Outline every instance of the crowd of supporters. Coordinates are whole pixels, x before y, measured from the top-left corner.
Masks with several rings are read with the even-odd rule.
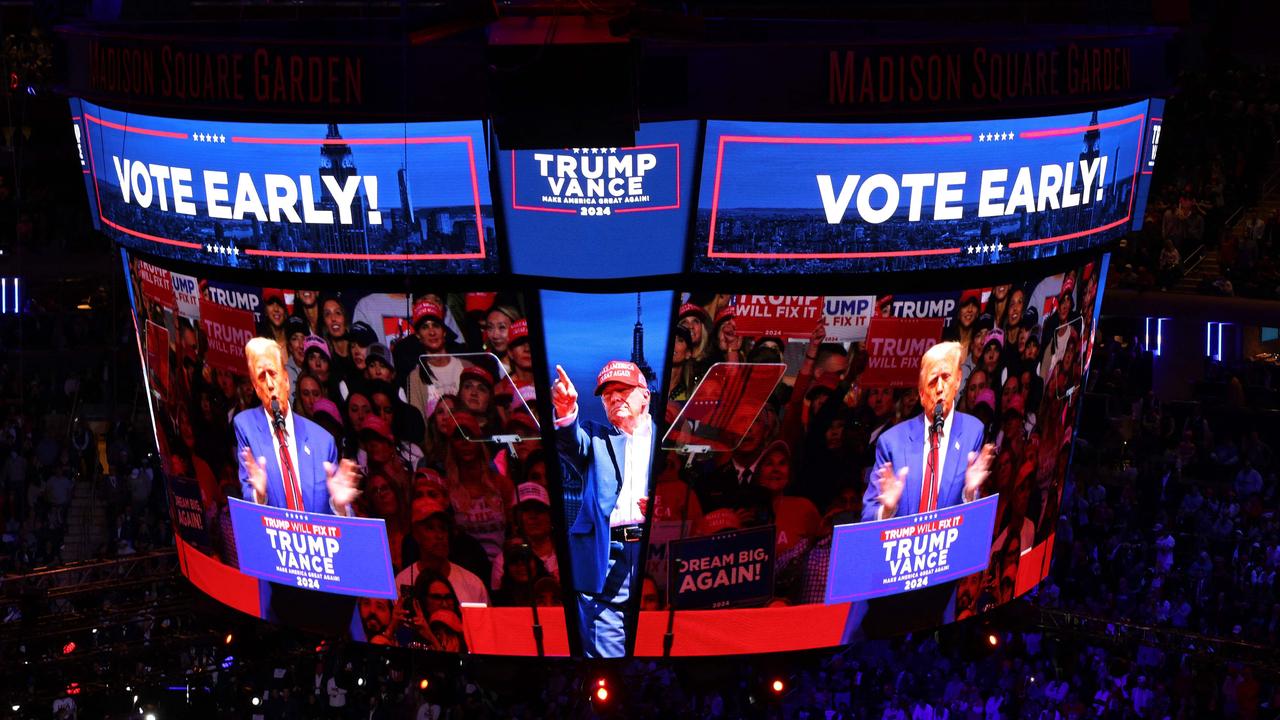
[[[355,514],[384,520],[400,601],[362,599],[358,609],[366,638],[375,643],[421,645],[437,649],[463,649],[460,605],[560,605],[559,565],[554,546],[545,461],[535,414],[530,329],[518,297],[495,293],[452,294],[289,291],[238,286],[211,293],[211,297],[259,305],[256,326],[234,328],[279,342],[292,390],[291,409],[331,434],[340,455],[359,466],[361,491]],[[170,489],[202,505],[204,522],[180,530],[193,545],[235,566],[236,562],[227,497],[245,498],[244,472],[232,422],[236,414],[260,406],[242,359],[225,350],[167,289],[141,280],[136,290],[147,331],[149,369]],[[231,309],[223,322],[249,321],[249,311]],[[488,441],[496,436],[521,440],[504,445]],[[159,270],[138,267],[143,278]]]
[[[707,384],[731,386],[730,369],[710,370],[718,362],[791,363],[788,381],[778,386],[734,448],[692,465],[670,453],[657,476],[648,571],[659,609],[666,594],[665,545],[674,539],[761,526],[776,527],[774,605],[823,602],[833,525],[873,519],[878,488],[868,482],[876,470],[876,440],[888,429],[924,413],[915,376],[895,387],[876,382],[868,371],[870,351],[865,341],[826,342],[829,328],[819,322],[807,342],[790,342],[765,334],[746,339],[737,332],[736,309],[727,295],[694,296],[681,307],[673,343],[668,420],[676,418],[699,380],[711,372],[724,372]],[[981,496],[1001,493],[990,571],[962,582],[956,614],[962,617],[1015,595],[1042,574],[1042,562],[1020,560],[1053,534],[1083,369],[1088,362],[1100,272],[1092,264],[1056,276],[945,295],[949,314],[936,320],[941,336],[926,339],[959,342],[963,355],[956,410],[978,419],[995,457]],[[876,317],[894,315],[895,295],[878,297]],[[896,302],[913,303],[911,296],[898,296]],[[703,427],[715,425],[709,415]]]
[[[1181,79],[1182,92],[1168,101],[1158,157],[1159,165],[1142,229],[1123,240],[1113,258],[1112,275],[1117,286],[1142,290],[1167,289],[1176,284],[1200,249],[1217,250],[1218,273],[1205,278],[1197,290],[1207,294],[1277,299],[1280,295],[1280,273],[1275,260],[1280,248],[1280,217],[1259,202],[1275,195],[1276,144],[1280,139],[1280,105],[1277,101],[1276,75],[1257,68],[1241,67],[1221,74],[1187,73]]]
[[[91,424],[69,413],[75,406],[79,380],[72,374],[57,383],[46,382],[43,376],[22,386],[12,364],[0,364],[0,490],[0,574],[18,574],[61,564],[65,561],[132,554],[146,549],[171,547],[168,509],[155,464],[150,432],[137,432],[129,422],[108,424],[105,433],[98,432],[103,423]],[[63,550],[70,534],[85,545],[77,557],[65,558]],[[81,496],[82,515],[73,517],[72,507],[77,496]]]

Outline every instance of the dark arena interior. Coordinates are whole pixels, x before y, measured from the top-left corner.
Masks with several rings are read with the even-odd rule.
[[[758,0],[0,0],[0,718],[455,720],[465,718],[701,718],[935,720],[1280,718],[1280,97],[1279,4],[1244,0],[785,2]]]

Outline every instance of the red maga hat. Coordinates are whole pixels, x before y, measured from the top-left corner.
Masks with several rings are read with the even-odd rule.
[[[412,323],[415,328],[423,319],[432,318],[442,322],[444,318],[443,308],[438,304],[429,300],[420,300],[414,304],[412,312]]]
[[[598,374],[595,395],[601,395],[606,385],[610,383],[619,383],[631,387],[647,387],[646,379],[636,364],[628,361],[613,360],[606,364]]]
[[[522,319],[511,322],[508,332],[508,346],[513,345],[519,342],[527,342],[529,333],[528,328],[528,323],[526,319]]]
[[[711,318],[705,309],[701,306],[694,303],[685,303],[679,308],[678,315],[678,320],[690,315],[697,315],[703,322],[710,323]]]
[[[492,373],[479,366],[472,365],[464,368],[461,372],[459,378],[459,385],[469,379],[474,379],[482,382],[492,389],[495,383]]]

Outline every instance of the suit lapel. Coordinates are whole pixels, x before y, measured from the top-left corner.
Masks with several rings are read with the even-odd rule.
[[[944,507],[945,499],[951,497],[951,492],[957,479],[956,475],[958,469],[967,468],[967,454],[963,448],[966,444],[962,435],[962,424],[958,416],[953,419],[951,432],[948,438],[949,447],[947,449],[944,465],[939,484],[938,507]]]
[[[598,488],[600,504],[606,515],[611,513],[616,503],[624,476],[625,464],[625,436],[610,426],[605,431],[605,441],[610,460],[615,470],[615,481],[611,483],[600,483]]]

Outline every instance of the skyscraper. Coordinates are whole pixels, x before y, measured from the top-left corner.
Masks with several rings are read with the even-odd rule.
[[[646,361],[644,355],[644,330],[641,318],[641,293],[636,293],[637,320],[633,329],[633,346],[631,360],[640,370],[648,381],[649,390],[656,393],[662,384],[656,376],[653,370]]]

